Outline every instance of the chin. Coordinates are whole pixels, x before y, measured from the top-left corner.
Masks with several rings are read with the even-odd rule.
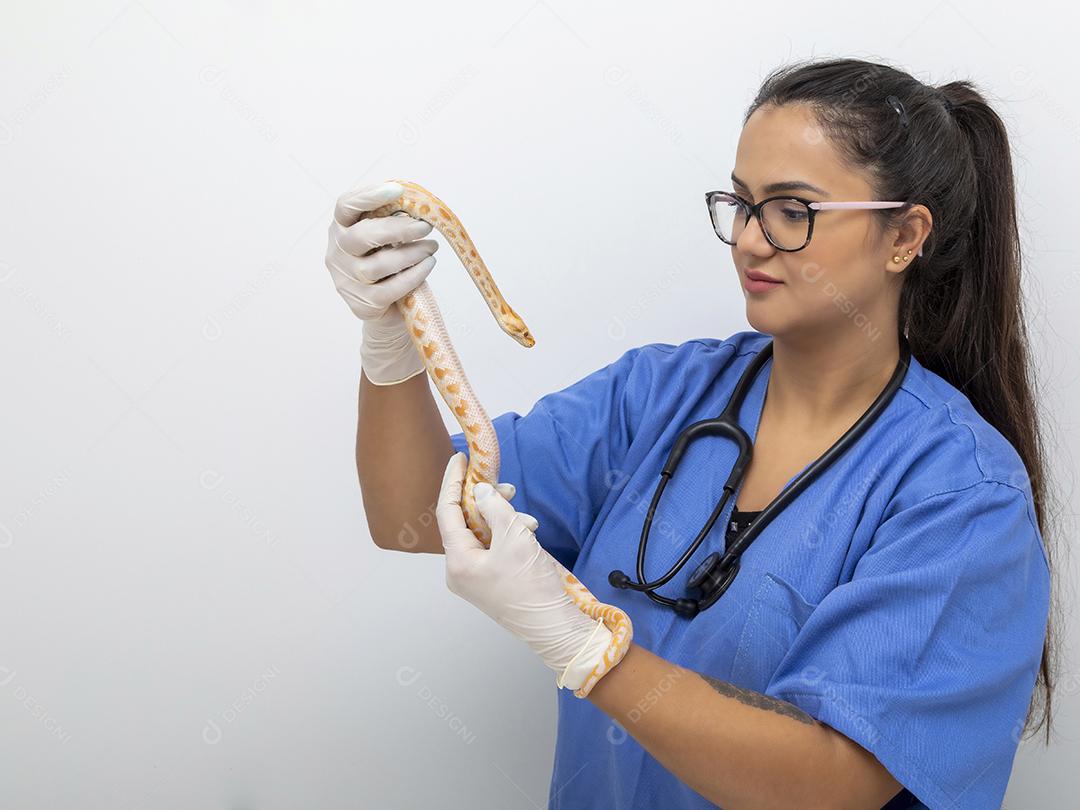
[[[786,319],[779,317],[777,313],[767,311],[771,308],[767,304],[748,301],[746,309],[746,320],[753,329],[764,334],[775,335],[785,331]]]

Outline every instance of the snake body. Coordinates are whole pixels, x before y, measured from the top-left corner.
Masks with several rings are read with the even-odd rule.
[[[467,526],[485,546],[490,546],[491,532],[476,506],[471,489],[478,482],[497,483],[500,465],[499,445],[494,427],[469,382],[450,339],[432,290],[426,280],[396,302],[431,379],[462,429],[470,451],[462,495],[462,507]],[[367,216],[391,215],[400,211],[427,222],[442,234],[468,272],[502,330],[524,347],[532,347],[536,342],[524,322],[505,300],[460,220],[444,202],[418,184],[404,180],[393,180],[404,188],[403,196],[370,212]],[[618,607],[599,602],[578,578],[553,557],[565,591],[584,614],[603,622],[613,635],[602,659],[574,694],[584,698],[600,678],[622,660],[632,641],[632,626],[627,614]]]

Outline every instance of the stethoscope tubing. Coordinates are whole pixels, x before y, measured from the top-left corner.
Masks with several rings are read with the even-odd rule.
[[[772,355],[773,340],[761,349],[741,376],[725,408],[719,417],[699,421],[685,428],[677,437],[660,474],[660,479],[644,521],[637,557],[637,581],[633,582],[620,571],[611,571],[609,581],[617,587],[641,591],[654,600],[691,617],[715,603],[730,585],[737,573],[741,556],[758,535],[804,490],[854,444],[882,414],[902,385],[910,364],[910,344],[901,334],[899,360],[890,380],[863,414],[827,451],[805,468],[795,480],[775,497],[736,538],[722,556],[714,552],[691,578],[691,583],[706,578],[699,575],[708,563],[711,571],[723,572],[723,577],[714,580],[714,586],[699,599],[674,600],[653,592],[673,578],[685,565],[701,545],[741,482],[752,457],[753,445],[749,437],[738,423],[738,413],[757,374]],[[736,442],[739,454],[723,487],[724,492],[705,525],[688,548],[666,573],[653,581],[646,581],[644,570],[646,548],[653,518],[661,496],[691,440],[704,435],[720,435]]]

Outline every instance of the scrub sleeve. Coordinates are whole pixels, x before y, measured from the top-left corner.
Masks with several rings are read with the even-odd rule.
[[[537,541],[567,568],[572,569],[581,547],[581,539],[588,535],[617,477],[632,438],[630,421],[624,399],[627,383],[641,347],[626,350],[617,360],[565,388],[541,397],[524,417],[512,410],[491,419],[501,447],[499,482],[511,482],[517,490],[510,502],[516,510],[533,515],[538,521]],[[450,435],[455,452],[470,452],[463,431]]]

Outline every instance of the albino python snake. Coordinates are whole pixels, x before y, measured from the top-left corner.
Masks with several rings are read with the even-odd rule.
[[[477,482],[497,483],[500,465],[499,445],[494,427],[468,381],[448,334],[432,291],[426,280],[396,302],[429,374],[463,431],[470,451],[462,495],[462,507],[468,527],[486,547],[490,544],[491,532],[475,505],[472,489]],[[370,217],[389,215],[401,211],[429,223],[443,235],[469,273],[502,330],[523,346],[531,347],[536,343],[526,325],[504,299],[469,236],[455,214],[437,197],[416,183],[403,180],[393,180],[405,188],[401,197],[366,214]],[[629,648],[632,636],[632,625],[626,613],[617,607],[599,602],[577,577],[553,558],[564,588],[580,610],[593,619],[601,620],[612,633],[612,639],[602,659],[574,694],[584,698],[599,679],[619,663]]]

